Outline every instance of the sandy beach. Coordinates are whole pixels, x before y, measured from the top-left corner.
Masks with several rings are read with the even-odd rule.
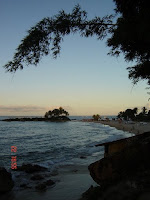
[[[108,121],[101,121],[103,120],[99,121],[99,123],[106,125],[108,125],[112,127],[115,127],[116,129],[125,131],[136,134],[142,134],[142,133],[150,131],[150,122],[132,122],[120,121],[122,122],[112,120]]]

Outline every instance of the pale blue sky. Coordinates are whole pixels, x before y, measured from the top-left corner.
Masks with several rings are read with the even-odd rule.
[[[88,13],[90,18],[96,16],[102,16],[113,13],[114,5],[112,0],[39,0],[0,0],[0,75],[0,115],[43,115],[49,109],[61,106],[67,109],[71,115],[91,115],[97,113],[104,115],[115,115],[121,110],[131,107],[136,107],[149,106],[148,101],[149,96],[147,94],[145,82],[141,82],[137,85],[133,87],[132,83],[128,78],[128,73],[125,67],[132,66],[133,63],[126,63],[122,56],[118,58],[112,57],[106,54],[110,51],[104,41],[97,40],[96,37],[90,38],[81,38],[78,34],[65,37],[61,46],[62,48],[60,56],[55,60],[49,56],[43,58],[37,67],[30,66],[21,71],[17,71],[14,75],[5,72],[2,66],[12,59],[14,53],[22,38],[26,35],[26,31],[32,26],[44,17],[50,17],[56,14],[63,8],[66,12],[71,12],[72,8],[79,3]]]

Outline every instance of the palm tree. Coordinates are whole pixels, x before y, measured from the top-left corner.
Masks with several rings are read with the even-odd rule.
[[[67,116],[69,116],[69,113],[66,111],[64,111],[64,114]]]
[[[61,107],[59,107],[59,111],[60,115],[62,115],[64,111],[65,110]]]
[[[44,116],[46,118],[48,118],[48,112],[46,112]]]
[[[98,113],[97,115],[93,115],[93,117],[94,121],[98,121],[99,118],[100,120],[100,115]]]
[[[138,111],[138,108],[136,106],[133,110],[133,113],[136,115]]]
[[[51,117],[52,113],[52,111],[48,111],[48,116]]]
[[[44,117],[47,118],[54,117],[65,116],[69,116],[69,113],[66,111],[61,107],[59,109],[55,109],[51,111],[50,109],[49,111],[45,113]]]
[[[142,110],[142,114],[145,115],[147,114],[147,110],[146,107],[143,107]]]

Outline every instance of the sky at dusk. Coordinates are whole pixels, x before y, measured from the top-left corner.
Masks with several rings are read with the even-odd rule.
[[[7,73],[3,67],[7,62],[13,58],[13,54],[28,30],[44,17],[51,17],[63,9],[67,12],[71,12],[75,5],[80,4],[82,9],[87,10],[89,18],[97,16],[102,16],[114,13],[115,6],[112,0],[24,0],[0,0],[0,116],[17,116],[38,115],[43,116],[47,110],[62,106],[65,109],[72,115],[91,115],[99,113],[101,115],[116,115],[118,112],[127,108],[141,107],[145,106],[149,107],[148,95],[145,89],[147,87],[146,82],[142,81],[134,86],[128,78],[128,72],[125,67],[134,65],[134,63],[126,63],[122,55],[118,58],[107,55],[110,49],[106,45],[106,40],[100,42],[96,37],[86,38],[79,37],[79,34],[66,36],[61,44],[61,52],[57,59],[54,59],[49,55],[41,60],[37,67],[31,66],[25,67],[23,71],[18,70],[15,74]]]

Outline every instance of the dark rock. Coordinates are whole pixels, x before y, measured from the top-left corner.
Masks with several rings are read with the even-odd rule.
[[[48,186],[51,186],[55,184],[55,182],[50,179],[51,180],[48,180],[42,183],[37,185],[35,188],[40,191],[46,190],[47,185]]]
[[[95,187],[91,186],[87,191],[82,194],[82,198],[79,200],[98,200],[100,196],[101,192],[100,188],[101,189],[99,186]]]
[[[1,167],[0,168],[0,193],[4,193],[9,191],[13,188],[14,184],[13,180],[12,179],[11,173],[7,172],[7,170],[5,168]]]
[[[58,175],[58,170],[53,170],[50,174],[50,176],[54,176]]]
[[[20,184],[20,187],[22,187],[26,188],[27,186],[27,184]]]
[[[31,189],[32,187],[26,184],[20,184],[20,188],[21,187],[25,189]]]
[[[62,122],[71,121],[68,117],[64,116],[57,116],[59,117],[44,118],[35,117],[33,118],[26,118],[28,117],[24,118],[12,118],[1,120],[2,121],[10,122],[13,121],[19,121],[23,122],[28,121],[44,121],[49,122],[47,121],[52,122]]]
[[[51,186],[55,184],[56,183],[52,180],[50,179],[44,182],[44,184],[48,185],[46,186]]]
[[[89,166],[90,173],[92,177],[100,186],[96,187],[90,187],[82,196],[81,200],[138,200],[150,200],[150,161],[149,157],[150,147],[150,132],[137,137],[136,139],[129,141],[129,144],[123,149],[112,154],[109,154],[105,157],[97,162],[93,163]]]
[[[39,184],[34,188],[40,191],[42,191],[46,190],[46,184],[44,183],[40,183],[42,184]]]
[[[80,159],[86,159],[86,156],[80,156]]]
[[[19,171],[25,171],[27,173],[32,173],[40,171],[45,171],[47,168],[37,165],[25,164],[24,164],[16,169]]]
[[[45,178],[41,175],[39,174],[38,174],[34,175],[29,179],[34,180],[41,180]]]
[[[76,173],[80,170],[75,169],[73,170],[71,171],[75,173]]]
[[[57,117],[52,116],[52,117],[46,119],[47,121],[56,122],[61,122],[72,121],[66,116],[55,116]]]
[[[139,196],[139,191],[136,189],[131,187],[125,182],[120,182],[115,185],[112,185],[104,188],[99,186],[95,187],[91,186],[86,192],[82,194],[82,198],[79,200],[137,200]]]
[[[147,139],[143,140],[140,138],[140,140],[136,140],[138,141],[132,143],[127,147],[120,152],[115,153],[104,158],[94,163],[93,163],[89,166],[89,170],[92,177],[98,184],[103,185],[115,184],[117,182],[121,180],[134,180],[139,183],[140,183],[140,179],[146,178],[145,173],[146,172],[148,173],[150,166],[149,151],[150,153],[150,138],[145,138]]]

